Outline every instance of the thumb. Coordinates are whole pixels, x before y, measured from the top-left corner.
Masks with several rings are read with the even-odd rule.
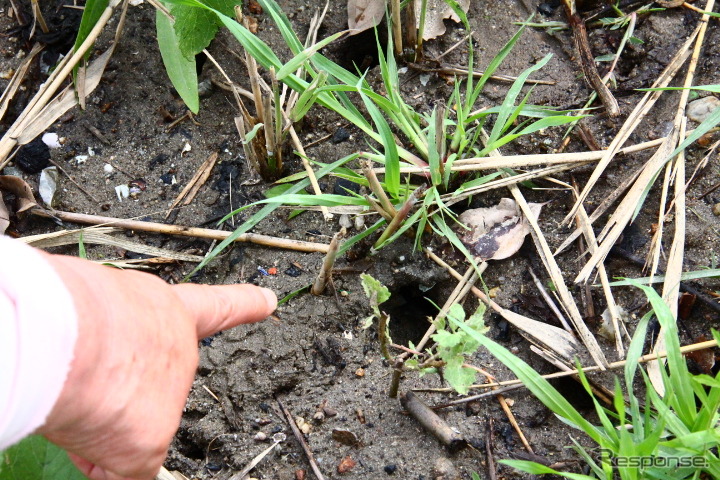
[[[225,329],[231,328],[239,324],[252,323],[262,320],[273,312],[277,305],[276,295],[268,289],[246,284],[232,285],[213,285],[181,284],[172,287],[178,297],[196,321],[198,338],[203,338]]]
[[[69,458],[79,471],[90,480],[131,480],[131,479],[113,474],[87,460],[82,457],[67,451],[67,453]]]

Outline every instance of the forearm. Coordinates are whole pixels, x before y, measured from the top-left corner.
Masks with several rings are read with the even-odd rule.
[[[15,443],[42,425],[59,397],[69,372],[78,333],[78,321],[72,298],[60,277],[42,254],[18,241],[0,237],[0,366],[0,450]]]

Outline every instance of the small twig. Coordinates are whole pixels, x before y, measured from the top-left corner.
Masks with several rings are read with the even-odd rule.
[[[564,0],[564,4],[568,21],[573,33],[573,37],[585,78],[591,85],[597,93],[609,116],[613,117],[618,116],[620,112],[618,103],[604,82],[599,75],[595,64],[595,60],[589,45],[586,27],[584,21],[577,13],[575,7],[575,0]]]
[[[99,204],[102,202],[99,200],[81,185],[66,171],[57,162],[52,159],[49,159],[49,162],[55,166],[62,173],[83,193],[96,203]]]
[[[446,446],[451,453],[455,453],[468,445],[463,436],[451,427],[425,404],[412,392],[408,392],[400,396],[400,401],[402,405],[421,425],[424,428],[435,436],[442,444]]]
[[[387,395],[391,398],[397,398],[401,378],[404,367],[404,360],[399,358],[394,361],[393,367],[393,376],[391,380],[391,384]]]
[[[496,480],[497,476],[496,468],[493,455],[494,435],[494,431],[493,418],[489,416],[488,421],[486,428],[486,438],[485,443],[486,449],[487,467],[489,480]]]
[[[426,187],[424,184],[416,188],[393,218],[381,235],[375,244],[373,248],[378,248],[397,231],[409,214],[415,203],[421,198],[424,193]]]
[[[363,174],[365,175],[369,183],[370,188],[377,198],[382,208],[390,217],[394,218],[398,213],[390,201],[380,183],[373,169],[370,161],[366,161],[361,164]]]
[[[550,308],[561,323],[564,329],[570,333],[574,334],[570,326],[565,318],[559,310],[550,296],[542,283],[537,276],[532,268],[528,266],[528,270],[532,277],[535,284],[541,295]]]
[[[467,388],[471,389],[491,389],[497,387],[523,387],[524,385],[520,379],[511,380],[489,383],[472,385]],[[718,343],[714,340],[710,340],[680,347],[680,353],[684,354],[696,351],[718,347]],[[448,403],[434,408],[442,408],[459,404],[497,394],[499,390],[487,392],[478,396],[466,397],[466,398]],[[580,372],[576,369],[557,372],[540,376],[546,380],[576,375]],[[641,357],[636,361],[643,363],[667,357],[667,352],[647,354]],[[449,393],[455,390],[449,387],[443,387],[441,388],[427,388],[413,389],[413,391],[420,392]],[[607,367],[609,369],[623,368],[626,364],[627,360],[623,360],[609,363]],[[582,367],[583,373],[599,371],[601,367],[595,366]]]
[[[37,208],[32,210],[32,214],[48,218],[54,218],[69,222],[93,225],[107,225],[125,229],[206,239],[223,240],[230,236],[233,232],[227,231],[140,221],[58,211],[47,212]],[[327,253],[330,245],[274,237],[251,233],[246,233],[239,235],[235,242],[246,242],[273,247],[299,251]]]
[[[342,237],[342,233],[338,232],[333,237],[330,243],[320,271],[311,289],[311,293],[314,295],[321,295],[325,289],[328,282],[332,276],[332,271],[339,247],[340,241]]]
[[[205,385],[202,385],[203,389],[207,391],[207,393],[211,396],[219,403],[221,403],[220,399]]]
[[[307,156],[293,125],[289,123],[288,130],[294,145],[300,157],[307,174],[315,195],[322,195],[322,192],[320,188],[315,174],[308,161]],[[333,217],[326,208],[328,207],[321,206],[321,210],[326,221],[329,221]],[[286,122],[290,120],[286,118]]]
[[[46,34],[50,32],[50,31],[47,25],[42,14],[38,0],[31,0],[33,14],[36,20],[42,31]]]
[[[518,423],[507,402],[502,394],[495,395],[508,419],[518,435],[526,450],[531,453],[535,453],[534,452],[527,439],[521,429]]]
[[[99,140],[105,145],[111,145],[112,142],[111,142],[95,127],[91,125],[85,124],[85,128]]]
[[[213,152],[198,169],[193,177],[177,197],[168,209],[165,216],[165,220],[169,217],[175,207],[182,202],[183,206],[190,204],[197,194],[202,186],[206,183],[217,161],[218,157],[218,152]]]
[[[241,471],[231,476],[228,480],[245,480],[250,471],[265,457],[282,442],[275,440],[273,444],[264,450],[250,461]]]
[[[291,413],[282,403],[279,398],[275,398],[293,433],[300,444],[307,458],[311,468],[316,476],[318,480],[324,480],[324,477],[319,468],[314,458],[314,456],[307,443],[304,437],[298,428]]]

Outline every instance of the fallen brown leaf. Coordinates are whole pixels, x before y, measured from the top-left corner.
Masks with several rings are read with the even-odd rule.
[[[386,0],[348,0],[348,27],[351,35],[355,35],[378,25],[384,16],[386,8]]]
[[[504,197],[497,206],[486,208],[480,208],[467,210],[460,215],[459,221],[470,229],[459,235],[460,240],[479,261],[506,259],[517,252],[522,245],[526,236],[531,230],[528,221],[520,212],[514,200]],[[541,209],[544,204],[538,203],[529,203],[530,209],[537,220]]]

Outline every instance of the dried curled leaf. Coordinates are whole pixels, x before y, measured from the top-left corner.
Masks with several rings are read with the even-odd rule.
[[[16,198],[16,207],[14,211],[17,214],[22,213],[36,206],[37,206],[31,187],[19,177],[8,175],[2,175],[0,178],[0,234],[3,234],[9,225],[10,213],[2,200],[2,194],[7,193],[14,195]]]
[[[460,18],[455,13],[449,5],[443,0],[428,0],[425,21],[425,26],[423,32],[423,40],[428,40],[433,39],[444,34],[446,30],[444,23],[444,19],[451,19],[456,22],[460,22]],[[458,6],[465,12],[469,11],[470,0],[457,0]],[[416,8],[417,24],[419,25],[420,19],[422,0],[416,0]]]
[[[352,32],[349,34],[353,35],[374,27],[378,25],[384,16],[386,9],[386,0],[348,0],[348,29]]]
[[[384,17],[387,6],[387,0],[348,0],[348,27],[352,35],[356,34],[377,26]],[[425,16],[425,25],[423,31],[423,40],[429,40],[445,34],[446,29],[444,19],[451,19],[457,23],[461,20],[444,0],[428,0]],[[419,26],[421,15],[422,0],[415,0],[416,21]],[[457,0],[458,6],[465,12],[469,11],[470,0]]]
[[[460,215],[459,221],[469,229],[460,234],[459,238],[472,254],[480,261],[505,259],[517,252],[522,245],[526,236],[531,230],[529,223],[519,210],[514,200],[507,198],[503,198],[498,205],[488,208],[480,208],[467,210]],[[534,216],[538,217],[543,204],[539,203],[529,203],[530,208]]]

